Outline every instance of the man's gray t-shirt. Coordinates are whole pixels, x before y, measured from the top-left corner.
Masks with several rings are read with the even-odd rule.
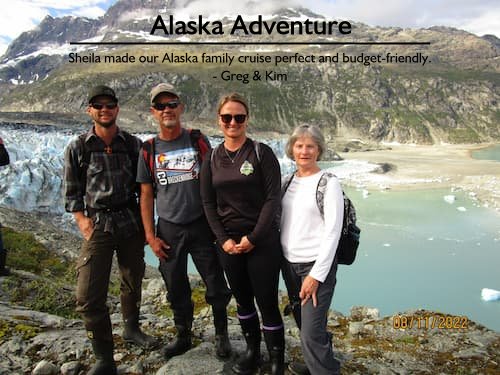
[[[154,172],[156,180],[156,212],[161,219],[177,224],[186,224],[194,221],[203,215],[203,211],[200,193],[199,175],[200,169],[200,162],[198,154],[191,141],[189,133],[186,129],[182,129],[181,135],[176,139],[169,141],[162,140],[157,137],[154,138]],[[141,153],[138,164],[137,183],[152,183],[149,168]]]

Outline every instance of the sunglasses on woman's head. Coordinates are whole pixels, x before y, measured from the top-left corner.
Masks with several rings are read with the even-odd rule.
[[[240,124],[245,122],[247,115],[245,114],[239,114],[232,116],[234,115],[228,114],[221,114],[219,115],[223,123],[229,124],[232,120],[233,118],[233,116],[236,123]]]

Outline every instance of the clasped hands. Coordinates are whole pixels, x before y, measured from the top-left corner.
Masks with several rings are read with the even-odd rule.
[[[246,253],[251,251],[255,246],[249,241],[247,236],[243,236],[238,244],[233,239],[229,239],[225,241],[222,247],[225,252],[232,255],[237,254],[241,254]]]

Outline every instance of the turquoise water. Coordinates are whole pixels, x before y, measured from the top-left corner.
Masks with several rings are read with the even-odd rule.
[[[345,314],[355,305],[364,305],[378,308],[383,316],[416,308],[423,308],[454,315],[464,315],[496,331],[500,331],[500,302],[483,302],[480,296],[482,287],[500,290],[500,228],[498,215],[490,210],[474,206],[474,202],[459,193],[455,193],[456,201],[451,205],[442,198],[450,194],[449,190],[435,190],[404,192],[373,192],[364,199],[360,191],[347,189],[348,193],[357,208],[359,225],[362,229],[361,242],[356,261],[352,266],[339,266],[337,282],[332,308]],[[148,249],[147,262],[157,267],[157,260]],[[189,272],[196,272],[191,263]],[[467,211],[460,211],[458,207],[463,207]]]
[[[500,161],[500,145],[496,145],[484,149],[478,150],[472,152],[472,157],[476,159],[487,160],[493,160]]]
[[[379,308],[383,316],[412,308],[424,308],[454,315],[464,315],[500,332],[500,302],[483,302],[480,297],[481,289],[485,287],[500,290],[500,228],[498,214],[475,205],[463,195],[456,194],[456,201],[451,205],[442,198],[449,194],[448,190],[406,192],[376,192],[363,199],[358,191],[351,193],[359,213],[362,238],[356,263],[351,266],[339,266],[338,285],[335,293],[333,307],[341,312],[348,311],[351,305],[367,305]],[[467,211],[459,211],[458,207],[464,207]]]

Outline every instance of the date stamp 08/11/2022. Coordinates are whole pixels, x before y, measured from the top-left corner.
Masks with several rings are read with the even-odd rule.
[[[414,328],[417,329],[437,329],[441,330],[460,329],[468,329],[469,319],[465,316],[446,315],[434,314],[428,314],[426,315],[394,315],[392,318],[393,324],[393,328],[396,329],[409,330]]]

